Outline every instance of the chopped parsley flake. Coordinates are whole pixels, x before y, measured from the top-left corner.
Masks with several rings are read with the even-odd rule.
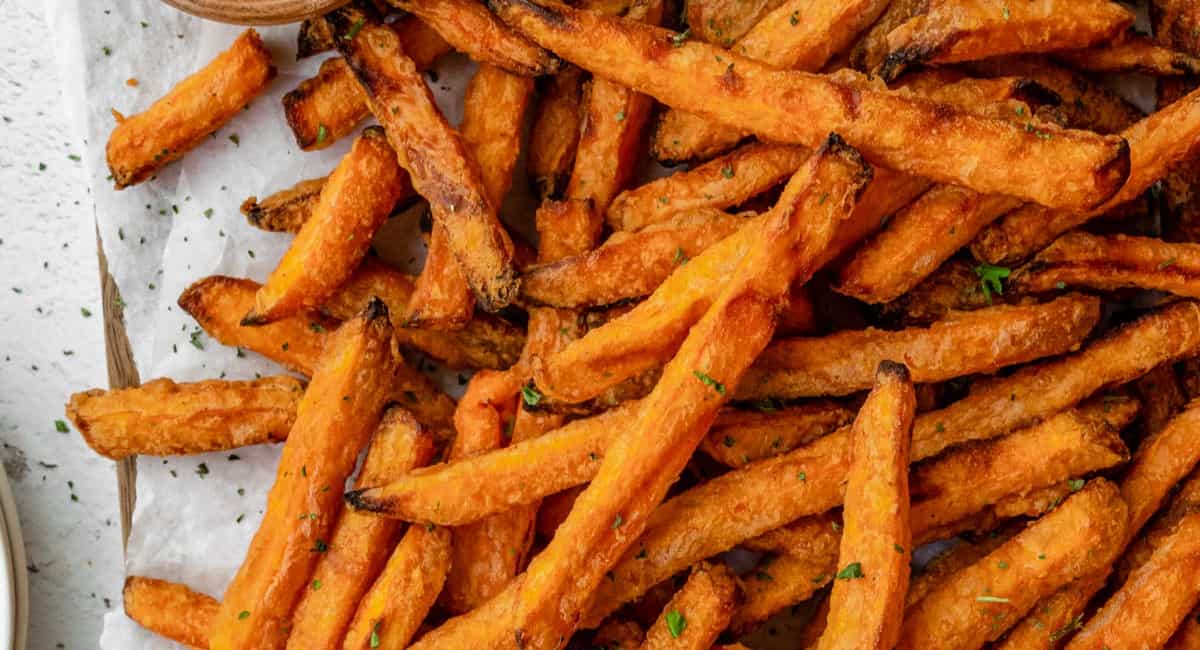
[[[665,615],[665,621],[669,632],[673,638],[677,638],[681,636],[687,626],[686,618],[676,610],[670,610]]]

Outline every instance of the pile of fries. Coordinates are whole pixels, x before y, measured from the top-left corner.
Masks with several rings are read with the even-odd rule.
[[[683,8],[660,0],[487,0],[358,1],[300,26],[300,56],[335,52],[282,102],[301,149],[356,138],[331,174],[242,205],[250,226],[296,235],[267,281],[202,277],[178,301],[216,341],[262,354],[295,373],[251,381],[151,382],[137,388],[74,394],[66,411],[89,445],[105,457],[193,454],[282,441],[282,455],[262,521],[238,573],[219,600],[149,576],[128,578],[125,612],[147,629],[196,648],[685,648],[698,650],[771,635],[774,616],[809,602],[801,631],[770,645],[830,648],[1200,648],[1200,401],[1200,286],[1200,11],[1192,0],[1153,0],[1153,37],[1134,32],[1132,10],[1109,0],[688,0]],[[119,117],[106,151],[117,189],[146,180],[235,116],[275,76],[269,53],[251,29],[222,54],[139,115]],[[393,212],[423,200],[431,217],[424,270],[410,277],[372,255],[372,238]],[[457,129],[440,113],[421,72],[452,49],[478,62]],[[522,156],[538,196],[536,248],[513,234],[497,215]],[[1158,78],[1159,109],[1148,117],[1097,81],[1096,73],[1133,72]],[[474,373],[457,403],[415,367],[423,358]],[[682,167],[660,179],[638,183],[647,157]],[[940,555],[912,570],[913,549],[942,539]]]

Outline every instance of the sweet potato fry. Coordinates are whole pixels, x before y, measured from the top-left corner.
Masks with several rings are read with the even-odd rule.
[[[727,208],[736,206],[786,180],[812,153],[806,147],[752,143],[699,167],[663,178],[621,193],[608,208],[605,220],[616,230],[638,230],[649,225],[663,222],[676,215],[689,213],[702,208]]]
[[[1068,499],[1057,509],[1042,518],[982,559],[930,592],[906,611],[898,648],[977,647],[996,639],[1043,596],[1049,595],[1076,575],[1086,574],[1104,566],[1119,552],[1119,540],[1124,534],[1126,509],[1115,485],[1097,478]]]
[[[459,133],[451,128],[434,103],[430,90],[410,59],[404,56],[399,38],[390,30],[354,8],[343,8],[327,16],[338,40],[338,46],[366,91],[372,111],[384,126],[397,154],[410,173],[415,189],[429,201],[435,225],[443,227],[451,250],[483,309],[493,311],[503,308],[515,297],[518,283],[513,262],[513,245],[487,195],[480,170]],[[442,5],[422,2],[421,7]]]
[[[443,331],[406,328],[396,321],[397,316],[402,315],[414,290],[414,278],[369,257],[353,275],[322,308],[336,318],[345,319],[362,310],[372,297],[379,297],[388,305],[398,341],[404,346],[419,350],[451,368],[478,368],[504,369],[515,363],[523,346],[525,335],[519,328],[507,321],[493,315],[477,314],[459,330]]]
[[[1115,575],[1118,584],[1123,584],[1132,572],[1147,562],[1157,547],[1161,546],[1163,542],[1183,517],[1195,512],[1200,512],[1200,471],[1194,470],[1188,477],[1182,481],[1177,492],[1171,499],[1170,503],[1149,521],[1139,537],[1131,543],[1118,564]]]
[[[1155,44],[1150,38],[1136,36],[1123,39],[1118,42],[1089,49],[1055,53],[1054,57],[1075,68],[1095,72],[1137,72],[1157,76],[1195,75],[1200,73],[1200,58]]]
[[[1105,574],[1101,572],[1080,577],[1050,596],[1044,598],[999,641],[994,645],[999,650],[1026,650],[1032,648],[1055,648],[1061,646],[1063,641],[1082,626],[1082,613],[1094,595],[1103,587]]]
[[[334,49],[333,39],[327,24],[321,16],[310,18],[301,22],[297,36],[297,61]]]
[[[406,648],[435,602],[443,586],[450,564],[451,539],[449,529],[417,524],[409,527],[389,559],[383,571],[362,599],[346,634],[342,648]]]
[[[1009,539],[1014,531],[1005,531],[992,535],[987,535],[975,541],[960,540],[953,546],[931,559],[919,572],[915,572],[911,578],[905,602],[906,607],[913,605],[961,571],[969,567],[988,555]]]
[[[763,403],[763,411],[728,409],[721,411],[699,448],[715,460],[729,467],[740,467],[753,461],[785,453],[806,444],[850,422],[854,418],[851,410],[835,402],[821,401],[776,410],[772,403]]]
[[[365,130],[331,175],[321,191],[320,198],[309,220],[304,224],[281,261],[255,296],[255,305],[242,320],[245,325],[261,325],[318,308],[335,293],[339,285],[349,278],[369,250],[372,237],[387,218],[401,193],[403,173],[381,130],[373,128]]]
[[[336,322],[316,313],[300,314],[280,319],[262,326],[249,326],[241,324],[241,317],[251,309],[261,285],[250,280],[220,276],[210,276],[194,283],[181,294],[177,304],[195,319],[208,335],[225,345],[257,352],[301,374],[311,376],[317,359],[327,343],[330,331],[336,328]]]
[[[890,325],[911,327],[916,326],[927,326],[958,312],[968,312],[994,304],[992,296],[983,294],[980,275],[974,270],[980,266],[968,255],[957,255],[946,262],[933,273],[897,299],[879,306],[883,320]]]
[[[892,30],[904,23],[926,7],[928,0],[893,0],[873,25],[865,32],[854,46],[849,56],[849,65],[862,73],[873,73],[883,63],[889,52],[887,37]]]
[[[844,529],[839,551],[839,571],[833,587],[826,631],[820,639],[819,648],[890,648],[898,639],[908,583],[912,543],[909,519],[908,462],[915,398],[910,377],[904,366],[890,361],[879,363],[875,385],[851,428],[852,460],[848,471],[844,510]]]
[[[377,425],[385,405],[392,394],[391,380],[396,368],[386,307],[376,300],[362,315],[343,324],[331,337],[319,361],[283,451],[262,524],[255,535],[242,565],[226,592],[211,631],[210,648],[226,650],[236,648],[283,648],[292,608],[309,584],[310,575],[321,553],[328,551],[328,540],[340,502],[339,488],[354,469],[359,451]]]
[[[686,583],[668,603],[661,616],[647,631],[642,650],[664,650],[669,649],[708,650],[731,620],[739,597],[737,582],[725,566],[703,563],[693,569]]]
[[[1164,650],[1192,650],[1200,646],[1200,608],[1196,608],[1187,616],[1164,646]]]
[[[209,648],[209,630],[220,605],[214,598],[194,591],[184,585],[141,576],[128,576],[123,589],[124,610],[126,615],[143,627],[159,635],[192,648],[205,649]]]
[[[565,65],[558,73],[547,78],[540,88],[540,96],[535,108],[526,163],[528,176],[532,181],[537,195],[542,199],[559,198],[565,188],[572,169],[580,135],[580,126],[583,114],[582,97],[584,73],[576,66]]]
[[[991,373],[1003,367],[1075,350],[1100,318],[1100,301],[1090,297],[1073,294],[1042,305],[997,306],[953,317],[924,328],[911,328],[899,331],[867,330],[845,330],[823,337],[786,339],[772,343],[752,367],[734,393],[736,399],[751,400],[772,397],[790,398],[850,394],[871,386],[872,368],[884,359],[903,358],[915,382],[932,383],[977,373]],[[994,344],[1000,339],[1006,342],[1002,349]]]
[[[1186,0],[1153,0],[1150,4],[1150,15],[1156,40],[1161,44],[1200,56],[1200,18],[1196,14],[1194,5]]]
[[[847,263],[839,269],[835,291],[871,303],[879,303],[893,300],[907,292],[932,273],[958,250],[969,244],[982,229],[1006,213],[1022,205],[1018,199],[1001,195],[984,195],[953,185],[937,185],[895,215],[884,229],[858,249]]]
[[[247,29],[224,51],[200,70],[179,82],[166,94],[143,112],[127,118],[113,110],[118,123],[110,135],[106,148],[106,159],[117,190],[147,180],[164,166],[180,158],[239,113],[259,94],[274,77],[276,72],[269,53],[255,29]]]
[[[1075,231],[1065,234],[1035,256],[1028,265],[1013,273],[1012,284],[1025,291],[1038,292],[1052,291],[1066,286],[1110,290],[1130,287],[1162,291],[1187,297],[1200,297],[1200,243],[1168,243],[1156,238],[1128,236],[1120,234],[1104,236]]]
[[[969,2],[952,2],[945,0],[931,0],[925,10],[898,27],[888,35],[889,54],[879,71],[888,80],[906,66],[919,63],[942,64],[976,60],[1000,55],[1086,48],[1111,40],[1134,24],[1133,12],[1107,0],[1051,0],[1047,2],[1006,4],[998,0],[973,0]]]
[[[983,192],[1006,193],[1060,207],[1094,206],[1113,194],[1128,175],[1127,148],[1119,139],[1050,128],[1050,139],[1011,123],[981,118],[962,111],[886,91],[856,87],[844,81],[798,72],[778,72],[751,60],[665,31],[619,19],[601,17],[560,6],[542,8],[525,0],[492,0],[491,7],[526,35],[587,70],[650,95],[669,106],[742,127],[767,138],[783,142],[813,145],[835,130],[872,161],[895,170],[968,187]],[[964,167],[961,156],[947,156],[948,150],[969,156],[976,164]],[[1055,160],[1054,174],[1048,173],[1043,163]],[[921,137],[934,129],[943,137]],[[868,119],[877,114],[888,119]]]
[[[215,380],[178,384],[167,378],[153,380],[135,388],[106,391],[95,389],[71,395],[65,413],[90,447],[100,455],[116,460],[136,455],[164,456],[194,454],[284,440],[294,421],[298,403],[303,393],[303,383],[289,376],[274,376],[251,381],[231,381]]]
[[[706,42],[724,47],[729,47],[763,19],[765,15],[783,3],[783,0],[754,0],[750,3],[739,0],[689,0],[683,4],[686,22],[694,36]]]
[[[1182,412],[1171,420],[1164,429],[1145,441],[1139,448],[1129,469],[1121,484],[1122,496],[1129,505],[1130,536],[1139,531],[1163,503],[1172,487],[1190,473],[1200,460],[1200,443],[1192,433],[1200,420],[1200,403],[1193,402]]]
[[[494,66],[486,64],[480,66],[468,85],[465,93],[461,131],[463,140],[480,169],[484,189],[491,206],[500,206],[511,185],[513,171],[519,154],[521,130],[527,105],[533,89],[533,80],[512,74]],[[425,263],[405,312],[406,328],[449,330],[461,329],[472,316],[474,309],[474,295],[452,251],[447,229],[435,222]]]
[[[328,544],[328,550],[321,555],[313,571],[309,589],[305,590],[292,614],[292,626],[288,643],[289,647],[333,650],[342,647],[342,641],[361,599],[384,568],[399,536],[401,524],[394,520],[383,519],[344,509],[338,517]],[[422,427],[412,415],[400,408],[392,408],[385,413],[373,437],[355,486],[372,485],[393,479],[415,468],[426,465],[436,453],[436,443],[433,434]]]
[[[240,210],[252,226],[271,232],[298,232],[318,204],[321,191],[327,180],[327,176],[302,181],[291,187],[277,192],[267,197],[260,202],[256,196],[249,197],[242,203]]]
[[[626,186],[643,161],[643,131],[653,107],[653,100],[647,96],[601,78],[593,78],[585,87],[580,136],[575,156],[573,170],[564,195],[569,199],[590,200],[596,213],[594,232],[599,235],[602,215],[612,201]],[[661,17],[662,1],[655,0],[645,6],[656,6],[654,23]]]
[[[1118,193],[1096,209],[1088,211],[1050,210],[1030,204],[1010,213],[983,230],[971,247],[972,253],[978,258],[993,264],[1005,264],[1024,259],[1051,242],[1061,234],[1139,196],[1167,172],[1170,167],[1184,158],[1200,138],[1200,89],[1168,107],[1142,120],[1125,130],[1123,134],[1131,149],[1131,172],[1128,180]]]
[[[1118,592],[1111,597],[1066,646],[1070,650],[1135,647],[1162,647],[1200,599],[1200,584],[1194,578],[1200,571],[1200,512],[1184,517],[1145,565],[1134,571]]]
[[[765,536],[775,537],[765,542],[773,548],[757,548],[770,554],[754,570],[738,579],[744,596],[729,627],[736,633],[746,632],[755,625],[787,607],[806,600],[831,581],[836,571],[839,541],[841,536],[834,525],[838,522],[827,514],[805,518]]]

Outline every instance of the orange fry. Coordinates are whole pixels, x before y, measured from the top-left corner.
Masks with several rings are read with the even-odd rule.
[[[124,610],[126,615],[143,627],[166,638],[196,649],[209,649],[209,630],[220,606],[214,598],[194,591],[184,585],[140,576],[128,576],[123,589]]]
[[[730,622],[739,596],[737,582],[725,566],[702,563],[693,569],[686,583],[667,604],[661,615],[647,631],[641,650],[709,650],[718,636]]]
[[[1156,238],[1128,236],[1120,234],[1104,236],[1075,231],[1065,234],[1035,256],[1027,266],[1013,273],[1012,284],[1026,291],[1039,292],[1051,291],[1067,286],[1111,290],[1129,287],[1162,291],[1187,297],[1200,297],[1200,243],[1168,243]]]
[[[1155,44],[1149,37],[1135,37],[1124,38],[1118,42],[1089,49],[1054,53],[1054,57],[1075,68],[1095,72],[1130,72],[1135,71],[1157,76],[1193,75],[1200,74],[1200,58]]]

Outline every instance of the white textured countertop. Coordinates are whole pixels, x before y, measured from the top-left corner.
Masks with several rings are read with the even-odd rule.
[[[40,0],[0,0],[0,444],[0,454],[18,503],[29,564],[31,597],[30,650],[95,648],[107,601],[118,602],[123,579],[115,466],[89,451],[75,432],[57,433],[55,421],[63,419],[63,405],[70,392],[93,386],[107,386],[93,217],[82,167],[70,157],[83,150],[66,125],[50,36]]]

